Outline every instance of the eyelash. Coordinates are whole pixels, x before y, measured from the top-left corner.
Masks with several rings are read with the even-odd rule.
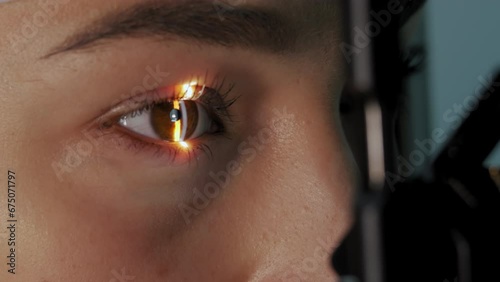
[[[107,119],[102,119],[98,126],[100,130],[120,135],[118,137],[126,142],[126,148],[133,150],[138,153],[142,153],[145,151],[153,151],[153,155],[160,157],[167,155],[170,157],[170,161],[175,162],[179,156],[185,156],[189,164],[196,157],[198,152],[206,154],[209,158],[213,158],[213,153],[211,147],[208,143],[210,137],[221,136],[230,139],[227,125],[234,121],[233,117],[228,110],[240,97],[230,97],[235,86],[233,83],[229,84],[225,78],[220,80],[216,78],[210,83],[202,83],[206,86],[204,95],[196,100],[207,109],[219,128],[217,132],[211,133],[189,141],[191,146],[188,148],[181,148],[179,144],[158,140],[145,140],[146,138],[121,127],[118,123],[121,116],[125,114],[134,115],[141,115],[156,105],[181,98],[183,93],[172,93],[171,97],[177,98],[161,98],[158,90],[142,93],[125,101],[129,108],[127,112],[118,113]],[[144,101],[138,103],[134,99],[144,96]],[[199,79],[195,79],[190,81],[200,81]]]
[[[226,82],[224,78],[220,83],[216,84],[214,88],[208,86],[205,89],[205,94],[197,100],[201,102],[203,106],[206,106],[209,111],[213,109],[212,113],[216,114],[219,119],[228,121],[232,121],[232,117],[228,110],[240,97],[231,98],[230,100],[229,96],[234,88],[234,84],[231,84],[225,92],[221,92],[226,86]],[[137,116],[142,114],[148,111],[155,106],[176,99],[165,99],[159,98],[153,93],[152,97],[147,103],[147,104],[133,111],[128,113],[132,116]],[[176,93],[170,96],[174,97],[182,97],[182,93]]]

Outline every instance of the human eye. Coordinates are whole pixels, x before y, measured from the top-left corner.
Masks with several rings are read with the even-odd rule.
[[[119,136],[120,140],[129,140],[127,148],[152,149],[169,155],[174,160],[181,152],[194,157],[198,151],[211,152],[210,147],[204,142],[219,135],[224,135],[227,131],[227,126],[231,119],[228,111],[230,106],[237,100],[229,97],[235,85],[228,83],[224,80],[209,84],[193,80],[188,82],[176,84],[159,88],[129,99],[113,108],[108,115],[104,117],[102,125],[108,130],[115,130],[120,132]]]
[[[200,103],[196,101],[186,100],[174,100],[156,103],[148,108],[148,109],[137,114],[135,112],[127,114],[121,117],[119,123],[123,127],[133,132],[155,140],[162,140],[168,142],[185,142],[191,139],[199,137],[205,133],[216,132],[218,127],[213,118],[208,114],[208,110]]]
[[[199,85],[195,82],[178,87],[182,92],[173,94],[171,99],[157,101],[141,109],[122,115],[119,121],[120,126],[144,137],[152,139],[151,141],[180,142],[184,145],[190,140],[209,133],[214,133],[221,130],[221,122],[217,120],[217,116],[203,102],[204,95],[219,95],[211,89]]]

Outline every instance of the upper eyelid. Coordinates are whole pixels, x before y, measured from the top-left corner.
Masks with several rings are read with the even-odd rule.
[[[160,87],[154,90],[144,92],[120,102],[95,120],[94,123],[101,127],[109,127],[118,122],[123,115],[129,114],[135,111],[139,111],[146,110],[147,107],[154,106],[155,104],[182,98],[182,93],[175,93],[174,88],[184,84],[178,84],[167,87]],[[215,86],[211,86],[206,84],[197,84],[198,87],[202,87],[206,91],[215,91],[219,95],[227,95],[233,88],[235,84],[231,84],[228,90],[223,94],[219,94],[219,91],[224,87],[226,79],[223,79],[221,83],[217,82]],[[209,103],[204,103],[203,96],[200,100],[204,105]],[[219,97],[223,100],[225,98]]]
[[[172,90],[177,86],[196,81],[200,85],[205,86],[219,93],[223,96],[227,96],[232,90],[235,84],[233,81],[229,81],[228,77],[224,74],[217,71],[212,75],[210,69],[206,69],[203,73],[198,71],[199,75],[189,75],[182,78],[173,79],[170,84],[161,85],[154,89],[150,89],[136,95],[130,96],[123,100],[115,103],[107,109],[102,110],[102,114],[89,122],[89,123],[99,127],[109,127],[114,123],[118,122],[121,116],[133,111],[154,103],[156,101],[163,101],[172,100],[180,93],[176,93]],[[160,89],[167,89],[162,94]]]
[[[174,99],[181,93],[175,93],[174,88],[177,86],[195,81],[199,83],[197,84],[209,86],[219,84],[218,80],[218,75],[212,78],[209,77],[209,72],[207,69],[204,76],[191,76],[187,79],[178,80],[177,82],[182,82],[180,83],[174,83],[167,85],[159,86],[154,89],[150,89],[136,95],[130,96],[124,100],[116,103],[107,110],[102,111],[106,113],[114,110],[124,106],[131,108],[138,105],[137,99],[143,104],[147,104],[147,102],[152,100],[150,96],[157,96],[156,100],[161,100]],[[142,101],[141,98],[143,95],[146,99],[146,102]],[[165,93],[158,92],[163,89]],[[223,77],[221,86],[225,80]]]
[[[94,122],[100,126],[101,125],[107,122],[108,123],[117,122],[121,116],[135,110],[137,110],[150,104],[154,101],[160,99],[160,94],[156,88],[155,90],[144,92],[120,102],[113,106],[102,115],[97,118]],[[164,96],[164,100],[169,99],[169,96]]]

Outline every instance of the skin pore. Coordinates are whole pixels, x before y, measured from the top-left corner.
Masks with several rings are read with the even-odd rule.
[[[338,102],[343,83],[343,61],[335,47],[340,38],[340,13],[336,1],[274,1],[252,0],[228,1],[229,7],[221,1],[61,0],[20,0],[0,4],[0,101],[2,158],[0,179],[7,184],[7,170],[16,171],[16,214],[18,218],[16,236],[16,275],[9,273],[4,254],[9,253],[8,232],[0,232],[0,281],[332,281],[334,274],[329,265],[329,257],[349,227],[352,183],[351,161],[339,121]],[[113,118],[152,101],[157,89],[169,89],[193,81],[222,93],[231,104],[222,120],[225,126],[219,134],[209,133],[187,142],[189,149],[176,144],[155,143],[118,126]],[[4,223],[8,216],[5,206],[6,192],[0,192],[0,220]]]

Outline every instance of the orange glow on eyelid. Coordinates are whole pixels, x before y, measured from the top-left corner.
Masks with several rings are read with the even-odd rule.
[[[180,140],[181,134],[181,120],[179,120],[175,122],[174,129],[174,141],[177,142],[182,141]],[[174,100],[176,101],[173,101],[174,107],[174,109],[179,110],[180,110],[180,104],[178,100]]]
[[[173,106],[175,110],[180,110],[180,100],[193,100],[199,98],[203,93],[205,89],[205,86],[203,86],[203,89],[197,93],[196,92],[198,85],[198,81],[191,81],[191,82],[175,86],[175,92],[177,96],[176,100],[173,101]],[[182,118],[174,123],[173,142],[180,142],[181,147],[185,148],[189,148],[189,144],[181,140],[182,128]]]
[[[183,84],[176,86],[176,93],[178,93],[179,98],[183,100],[189,100],[194,99],[197,93],[195,92],[198,85],[198,82],[196,81],[191,81],[191,82]]]

